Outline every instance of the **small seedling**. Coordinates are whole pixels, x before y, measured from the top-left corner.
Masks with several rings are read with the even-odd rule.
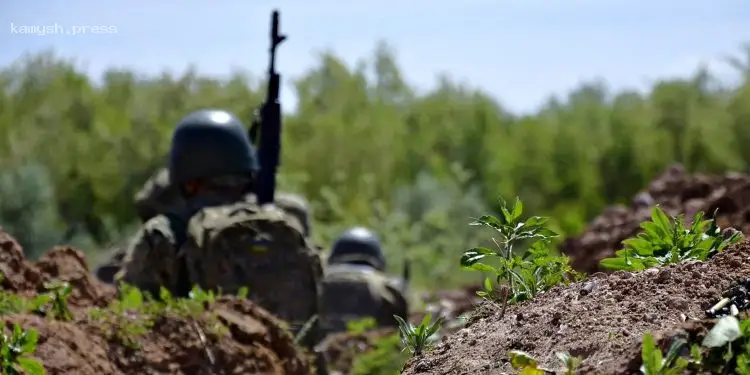
[[[431,314],[427,314],[419,325],[415,326],[396,315],[393,316],[397,320],[404,350],[409,350],[413,356],[422,354],[425,349],[431,348],[433,340],[433,336],[441,327],[445,317],[438,318],[435,322],[431,323]]]
[[[154,321],[154,315],[151,315],[157,311],[149,311],[145,307],[145,299],[141,291],[134,287],[127,285],[121,284],[119,298],[111,302],[109,306],[103,309],[95,308],[89,310],[89,315],[91,319],[100,321],[105,324],[101,325],[110,338],[116,338],[125,346],[132,349],[138,349],[140,346],[138,338],[148,332],[153,325]],[[157,304],[151,304],[151,306],[156,308]]]
[[[30,299],[25,298],[14,293],[0,289],[0,315],[17,314],[38,311],[48,302],[49,296],[43,294]],[[4,275],[0,274],[0,284],[4,279]]]
[[[691,259],[703,261],[730,245],[741,241],[743,237],[740,232],[736,232],[727,238],[723,236],[721,230],[712,219],[704,219],[704,213],[700,211],[696,214],[690,227],[686,226],[682,215],[669,218],[660,207],[656,206],[652,209],[651,220],[641,224],[643,232],[622,242],[625,248],[616,252],[616,257],[603,259],[600,263],[603,267],[616,270],[639,271],[654,267],[678,263]]]
[[[39,361],[30,356],[35,352],[38,338],[38,332],[34,330],[23,330],[18,324],[14,324],[12,332],[10,336],[3,334],[0,352],[2,363],[2,374],[13,375],[27,374],[30,375],[45,375],[46,371]]]
[[[674,339],[665,358],[661,351],[657,346],[651,333],[646,333],[643,337],[641,354],[643,363],[640,370],[644,375],[673,375],[682,374],[689,364],[687,359],[680,357],[680,351],[687,343],[684,339],[678,338]]]
[[[476,247],[465,251],[461,258],[461,266],[467,270],[494,274],[494,278],[486,278],[483,286],[484,290],[477,293],[480,297],[494,302],[501,301],[503,310],[508,302],[517,302],[531,299],[539,293],[561,283],[566,283],[573,279],[578,279],[581,275],[572,270],[567,257],[554,255],[550,252],[549,243],[559,235],[546,227],[547,218],[534,216],[522,221],[523,203],[518,199],[510,210],[503,201],[501,208],[502,216],[498,218],[490,215],[484,215],[470,225],[490,228],[500,234],[500,239],[492,238],[497,248]],[[524,257],[516,254],[522,243],[529,244],[528,249]],[[486,260],[495,260],[501,264],[497,267],[487,263]]]
[[[565,367],[565,375],[575,375],[575,371],[580,364],[582,363],[583,359],[577,356],[572,356],[567,352],[557,352],[556,356],[562,363]]]
[[[46,302],[52,306],[47,307],[47,303],[39,308],[56,319],[67,321],[71,320],[73,317],[69,309],[67,301],[72,292],[72,286],[66,282],[52,281],[43,285],[49,292],[45,294],[48,296],[48,302]]]

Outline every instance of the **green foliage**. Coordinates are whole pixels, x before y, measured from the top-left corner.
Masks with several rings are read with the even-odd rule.
[[[347,332],[353,335],[360,335],[371,329],[376,328],[377,322],[375,318],[371,317],[367,317],[356,320],[348,321],[346,324],[347,328]]]
[[[60,320],[67,321],[74,319],[71,312],[70,312],[67,301],[72,292],[72,286],[66,282],[52,281],[43,285],[49,292],[39,296],[46,302],[34,309],[37,311]]]
[[[13,375],[27,374],[28,375],[45,375],[46,371],[39,361],[30,356],[35,352],[38,336],[38,332],[32,329],[28,330],[22,329],[20,325],[14,324],[12,332],[10,336],[3,332],[0,350],[0,355],[2,374]]]
[[[355,358],[351,371],[351,375],[397,375],[401,373],[404,365],[409,358],[409,354],[403,351],[401,347],[401,342],[398,334],[392,334],[375,340],[373,349]]]
[[[414,355],[420,355],[426,349],[430,349],[435,338],[434,336],[441,327],[445,317],[441,317],[431,323],[431,314],[428,313],[419,325],[415,326],[396,315],[394,317],[398,323],[401,340],[405,350],[409,350]]]
[[[24,248],[27,256],[33,259],[38,257],[42,252],[63,241],[63,233],[56,207],[56,201],[50,175],[44,166],[37,164],[23,164],[13,168],[4,168],[0,170],[0,215],[0,226],[13,235]]]
[[[743,237],[740,232],[736,232],[726,239],[713,219],[704,220],[704,212],[698,212],[695,216],[690,227],[686,226],[682,215],[670,219],[657,205],[652,211],[651,220],[640,224],[643,231],[635,237],[623,241],[625,248],[616,252],[616,257],[603,259],[600,263],[604,268],[634,271],[639,271],[647,268],[677,263],[690,259],[705,260],[714,254],[721,251],[727,246],[741,241]]]
[[[522,221],[523,205],[519,198],[510,210],[502,201],[500,218],[489,215],[484,215],[471,224],[492,229],[500,235],[500,239],[492,238],[497,248],[477,247],[465,251],[461,258],[461,265],[464,269],[494,274],[492,279],[486,277],[483,291],[479,291],[478,295],[490,301],[517,302],[533,299],[537,294],[551,287],[578,277],[577,273],[572,270],[567,257],[553,255],[548,246],[552,238],[559,235],[546,227],[547,218],[534,216]],[[529,246],[524,256],[518,254],[523,243]],[[487,263],[488,259],[496,261],[500,264],[496,266]]]
[[[667,353],[666,357],[662,354],[661,350],[657,347],[653,337],[650,333],[646,333],[643,337],[641,355],[643,363],[640,370],[645,375],[673,375],[682,374],[690,363],[680,355],[680,351],[686,343],[683,339],[674,339]]]
[[[139,338],[149,332],[157,320],[168,314],[183,318],[194,318],[200,316],[207,316],[211,332],[218,335],[226,333],[226,328],[218,320],[215,312],[208,308],[215,302],[216,296],[213,292],[200,290],[196,285],[190,292],[188,298],[174,298],[169,291],[162,287],[157,300],[148,294],[144,294],[138,289],[126,284],[120,284],[118,299],[114,300],[105,308],[90,308],[89,313],[89,318],[99,323],[100,327],[111,340],[115,340],[129,348],[136,349],[140,348]],[[202,336],[199,326],[193,325],[193,329],[198,330]]]
[[[658,82],[647,92],[611,92],[599,81],[583,85],[564,97],[552,98],[535,113],[511,114],[484,91],[442,77],[429,92],[414,89],[403,75],[391,50],[383,43],[367,59],[349,67],[329,52],[321,55],[318,63],[298,78],[289,81],[297,96],[297,108],[285,114],[284,151],[279,188],[303,194],[312,201],[316,241],[325,247],[343,227],[364,223],[385,234],[387,256],[397,261],[389,262],[397,270],[405,248],[414,251],[414,287],[465,282],[473,274],[453,272],[450,255],[466,243],[480,243],[481,236],[462,225],[473,212],[486,212],[497,196],[511,199],[519,193],[529,211],[557,218],[550,226],[563,235],[579,232],[586,222],[611,202],[625,202],[666,166],[678,161],[690,171],[717,172],[748,169],[750,152],[744,145],[750,140],[750,77],[744,75],[738,85],[719,85],[709,72],[699,70],[691,77]],[[71,242],[76,235],[93,237],[100,249],[120,240],[129,225],[137,221],[132,202],[133,196],[164,161],[173,125],[188,112],[205,107],[224,107],[247,121],[264,96],[260,78],[238,73],[224,79],[213,79],[189,70],[179,75],[165,73],[153,76],[112,68],[96,79],[87,77],[79,63],[46,53],[24,57],[0,70],[0,167],[3,174],[16,174],[33,163],[48,176],[43,195],[18,183],[0,183],[0,222],[35,255],[57,241]],[[7,213],[26,191],[37,202],[53,197],[18,216]]]
[[[31,299],[28,299],[11,292],[4,289],[0,289],[0,316],[13,314],[17,314],[31,312],[42,312],[46,304],[50,301],[51,297],[47,294],[37,296]],[[4,279],[4,275],[0,274],[0,283]]]
[[[43,284],[47,292],[30,298],[21,296],[6,290],[0,290],[0,316],[5,315],[12,314],[33,313],[54,318],[55,319],[66,321],[73,319],[72,313],[70,312],[67,301],[72,292],[72,286],[65,282],[60,282],[56,280]],[[0,274],[0,283],[4,276]]]
[[[746,317],[740,320],[733,316],[727,316],[718,320],[714,326],[707,334],[701,343],[701,348],[693,351],[693,362],[697,362],[703,370],[713,373],[731,373],[741,375],[750,375],[750,320]]]
[[[118,298],[110,303],[106,308],[93,308],[89,310],[89,318],[99,323],[101,328],[110,339],[115,339],[127,347],[134,349],[141,347],[137,338],[149,332],[154,323],[155,316],[154,311],[144,311],[145,296],[138,289],[127,285],[121,285],[120,288]]]
[[[373,340],[371,349],[355,356],[350,373],[354,375],[399,375],[404,365],[409,358],[409,354],[404,351],[401,345],[400,337],[398,333],[393,333]],[[377,320],[371,317],[366,317],[360,319],[347,322],[347,332],[354,337],[365,335],[369,331],[377,327]]]

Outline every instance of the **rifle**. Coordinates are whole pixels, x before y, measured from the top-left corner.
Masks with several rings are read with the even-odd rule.
[[[270,43],[269,53],[270,57],[268,71],[268,84],[265,101],[260,109],[260,119],[255,118],[248,132],[252,141],[256,143],[261,168],[256,188],[257,202],[261,205],[274,202],[274,198],[276,187],[276,177],[277,169],[280,163],[282,120],[281,105],[279,101],[280,83],[280,75],[276,72],[275,65],[276,49],[287,37],[279,33],[279,12],[274,9],[271,20]]]

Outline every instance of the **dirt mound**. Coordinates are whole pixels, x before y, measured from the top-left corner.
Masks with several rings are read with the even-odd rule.
[[[105,309],[117,296],[114,288],[97,280],[89,270],[82,253],[71,248],[56,247],[35,263],[26,260],[21,249],[12,237],[0,230],[0,269],[4,276],[2,283],[3,291],[31,297],[45,290],[45,282],[54,280],[67,281],[74,289],[68,301],[73,317],[72,321],[61,321],[35,314],[6,315],[1,318],[6,332],[17,322],[25,329],[36,329],[39,333],[39,341],[34,356],[41,361],[49,374],[78,374],[82,375],[121,374],[312,374],[309,357],[295,346],[291,336],[272,315],[248,301],[226,297],[218,298],[209,311],[191,315],[168,313],[153,316],[153,325],[135,337],[135,344],[124,342],[120,335],[133,335],[138,327],[147,327],[141,324],[121,324],[111,330],[90,315],[92,306]],[[118,316],[118,322],[137,322],[140,317],[139,312],[128,311]]]
[[[646,189],[635,196],[629,206],[617,205],[607,208],[603,213],[593,220],[582,235],[566,239],[559,249],[571,257],[572,264],[575,269],[588,273],[603,271],[599,266],[599,261],[604,258],[613,256],[614,252],[622,248],[621,242],[639,232],[640,223],[649,219],[652,206],[659,204],[670,216],[684,213],[687,222],[699,211],[704,211],[708,216],[718,209],[717,223],[723,228],[730,226],[743,231],[746,235],[750,235],[750,176],[736,173],[729,173],[723,176],[688,175],[680,165],[674,165],[653,181]]]
[[[507,355],[509,350],[524,350],[534,355],[547,367],[560,368],[554,353],[564,351],[585,358],[579,373],[636,374],[640,359],[633,355],[633,348],[638,346],[643,334],[648,331],[657,333],[671,330],[689,319],[703,319],[705,312],[732,283],[750,276],[750,241],[745,241],[730,248],[706,262],[691,262],[635,273],[619,271],[610,274],[596,273],[588,279],[565,288],[556,287],[527,303],[509,306],[504,316],[493,305],[483,304],[479,306],[470,325],[440,343],[436,349],[410,361],[404,374],[492,374],[513,373]]]

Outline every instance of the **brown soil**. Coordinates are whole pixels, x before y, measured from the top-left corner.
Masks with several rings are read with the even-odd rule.
[[[65,322],[30,314],[3,316],[2,320],[7,331],[16,322],[26,329],[33,328],[39,332],[39,342],[34,356],[40,360],[50,375],[65,374],[87,375],[118,374],[287,374],[300,375],[313,373],[311,363],[307,355],[295,346],[289,333],[281,328],[278,321],[269,313],[248,301],[221,297],[211,309],[229,333],[221,334],[212,329],[218,320],[205,317],[183,318],[168,315],[157,319],[149,332],[138,338],[139,349],[131,349],[103,331],[102,325],[90,319],[86,311],[91,307],[104,307],[116,297],[114,288],[96,280],[89,270],[82,253],[71,248],[59,247],[52,250],[35,263],[25,260],[22,250],[15,240],[0,230],[0,270],[4,276],[2,289],[24,295],[31,296],[43,290],[43,283],[54,279],[69,282],[75,289],[68,302],[74,315],[73,321]]]
[[[609,274],[597,273],[586,280],[567,287],[557,287],[524,304],[509,306],[504,316],[500,316],[500,308],[487,304],[480,305],[475,312],[475,318],[471,325],[439,344],[436,349],[422,356],[410,360],[404,374],[492,374],[515,373],[508,362],[508,350],[523,350],[535,355],[546,367],[559,368],[554,352],[565,351],[584,358],[579,374],[636,374],[640,365],[640,357],[637,352],[643,333],[650,331],[657,335],[674,330],[686,320],[705,318],[705,312],[733,282],[750,276],[750,240],[730,248],[706,262],[691,262],[635,273],[620,271]]]
[[[688,175],[680,165],[674,165],[651,183],[648,187],[633,198],[629,206],[617,205],[608,208],[591,223],[582,235],[567,239],[560,247],[563,252],[570,256],[575,269],[588,273],[603,271],[599,266],[599,261],[604,258],[613,256],[615,251],[622,248],[621,242],[639,232],[640,223],[649,219],[652,207],[658,203],[669,215],[685,214],[686,221],[690,220],[699,210],[711,215],[718,208],[717,222],[722,228],[730,226],[743,231],[746,235],[750,234],[750,176],[736,173],[729,173],[723,176]]]

